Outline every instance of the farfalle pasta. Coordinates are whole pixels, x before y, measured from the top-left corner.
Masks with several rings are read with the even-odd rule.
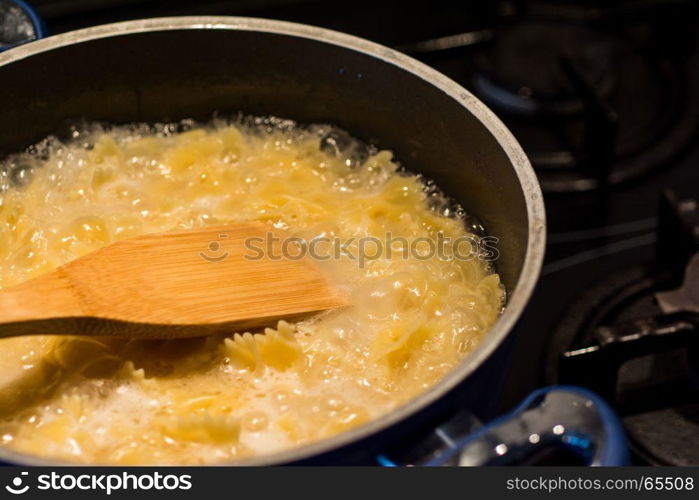
[[[319,260],[319,266],[350,295],[352,306],[293,322],[283,321],[267,329],[224,332],[204,338],[152,341],[104,338],[41,336],[0,340],[0,445],[22,452],[75,462],[114,464],[182,464],[215,463],[275,452],[333,436],[387,413],[435,383],[477,345],[498,317],[505,297],[497,274],[485,260],[407,252],[404,242],[435,240],[440,234],[455,239],[471,236],[469,219],[420,177],[401,171],[391,152],[370,148],[329,126],[300,127],[291,122],[271,119],[246,119],[198,125],[194,123],[106,128],[95,124],[75,129],[68,140],[49,139],[0,163],[0,288],[15,285],[110,243],[141,234],[257,220],[306,240],[327,239],[320,253],[334,258]],[[375,253],[361,247],[368,238],[382,241],[388,234],[396,245]]]
[[[263,333],[253,334],[249,332],[241,334],[235,333],[232,338],[224,339],[225,354],[235,366],[257,373],[262,372],[266,366],[281,371],[289,369],[301,359],[303,353],[300,344],[296,339],[293,326],[284,321],[280,321],[277,329],[265,328]]]

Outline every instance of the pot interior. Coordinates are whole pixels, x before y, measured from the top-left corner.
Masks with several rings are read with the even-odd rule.
[[[513,290],[524,264],[529,227],[524,191],[508,156],[492,134],[477,117],[439,88],[390,60],[388,51],[385,60],[348,48],[312,39],[263,31],[216,29],[176,29],[116,35],[55,48],[0,66],[0,94],[3,108],[0,114],[0,155],[17,152],[50,134],[67,129],[67,124],[82,119],[119,123],[168,121],[189,118],[207,121],[213,112],[279,116],[307,123],[332,123],[367,142],[393,150],[404,167],[424,174],[484,223],[487,234],[499,238],[497,268],[507,288]]]

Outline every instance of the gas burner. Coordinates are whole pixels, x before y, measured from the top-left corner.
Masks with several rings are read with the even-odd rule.
[[[570,353],[596,345],[596,336],[603,325],[631,325],[636,320],[662,315],[661,311],[654,302],[655,282],[643,268],[621,271],[589,291],[570,309],[553,333],[546,366],[548,380],[552,383],[573,383],[590,387],[605,395],[621,415],[638,461],[661,465],[699,465],[699,386],[697,382],[697,347],[682,346],[681,336],[697,335],[696,326],[678,318],[657,328],[678,336],[677,345],[652,346],[645,350],[633,345],[619,360],[609,363],[593,356],[587,360],[561,361],[561,353]],[[659,352],[652,352],[656,346]],[[642,332],[646,325],[639,327]]]
[[[610,36],[581,25],[546,22],[527,22],[502,29],[497,33],[495,42],[487,49],[476,54],[474,58],[476,73],[473,79],[474,90],[491,106],[505,112],[520,115],[569,115],[581,113],[585,107],[585,102],[561,67],[561,57],[575,57],[580,69],[587,77],[595,92],[602,96],[608,97],[614,86],[614,63],[624,50],[623,43]]]
[[[699,465],[699,343],[696,338],[699,333],[699,303],[688,303],[686,297],[696,302],[696,288],[699,284],[699,209],[693,200],[678,202],[671,193],[667,193],[662,204],[658,233],[658,260],[655,265],[625,269],[609,276],[587,291],[568,309],[552,335],[546,362],[546,375],[549,383],[569,383],[587,386],[606,396],[622,416],[638,462],[668,465]]]
[[[549,192],[587,191],[621,183],[637,178],[666,163],[689,143],[699,123],[699,77],[674,57],[670,41],[667,47],[637,40],[622,29],[604,30],[579,22],[548,20],[525,20],[493,30],[493,41],[483,48],[473,49],[471,86],[476,94],[497,112],[522,144],[537,171],[542,187]]]

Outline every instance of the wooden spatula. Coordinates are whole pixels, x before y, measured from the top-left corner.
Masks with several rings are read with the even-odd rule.
[[[0,292],[0,337],[36,334],[57,334],[151,338],[189,337],[270,324],[281,318],[293,318],[301,315],[347,305],[348,301],[327,279],[309,257],[299,258],[299,249],[287,244],[287,257],[281,254],[283,241],[288,235],[257,222],[194,230],[144,235],[112,244],[73,261],[48,274]]]

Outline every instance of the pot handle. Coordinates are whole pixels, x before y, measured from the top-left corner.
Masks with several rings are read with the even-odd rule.
[[[450,465],[476,466],[487,465],[534,465],[547,460],[560,463],[563,457],[573,457],[575,464],[593,466],[618,466],[628,464],[628,449],[622,425],[615,413],[603,399],[589,390],[573,386],[551,386],[534,391],[511,412],[473,430],[474,417],[463,419],[471,430],[464,435],[451,432],[448,424],[436,429],[442,445],[428,460],[418,460],[423,465],[431,466]],[[379,455],[378,462],[386,467],[398,465],[384,455]],[[463,423],[452,428],[465,428]]]
[[[589,390],[573,386],[552,386],[534,391],[513,411],[485,425],[469,435],[456,441],[424,465],[512,465],[525,463],[534,456],[553,450],[571,453],[583,464],[591,466],[618,466],[628,464],[628,450],[622,424],[614,412],[604,400]]]
[[[37,14],[34,9],[22,0],[0,0],[0,52],[7,50],[22,44],[43,38],[47,35],[47,31],[43,21]]]

